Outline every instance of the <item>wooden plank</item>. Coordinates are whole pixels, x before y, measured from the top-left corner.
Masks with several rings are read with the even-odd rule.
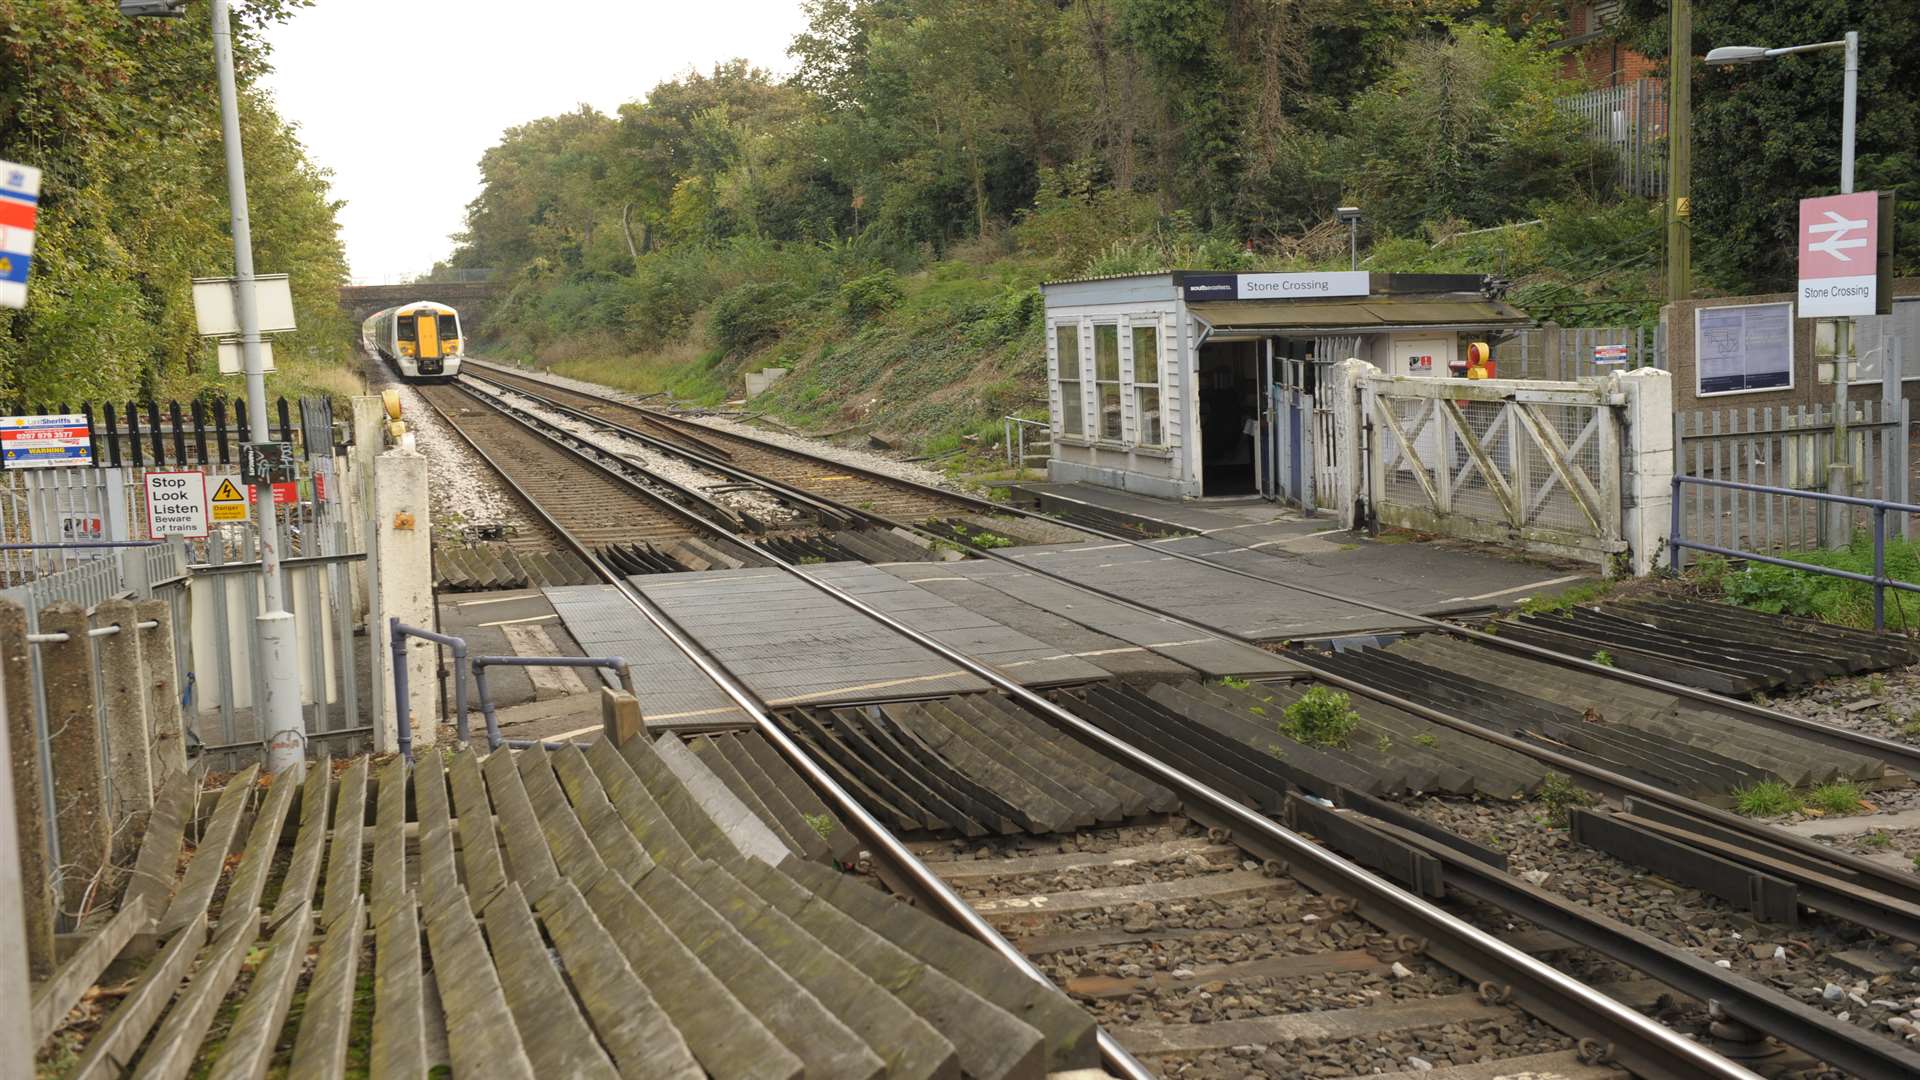
[[[1218,899],[1289,888],[1291,883],[1270,877],[1259,871],[1232,870],[1227,872],[1134,885],[1101,887],[1052,893],[975,900],[973,908],[991,921],[1027,918],[1045,918],[1062,914],[1136,903],[1159,903],[1201,899]]]
[[[207,921],[204,913],[175,936],[143,973],[139,982],[87,1044],[86,1051],[71,1075],[71,1080],[106,1080],[122,1076],[160,1015],[185,980],[191,964],[206,939]],[[193,780],[188,774],[181,773],[172,778]]]
[[[289,1080],[331,1080],[344,1074],[349,1037],[352,1025],[357,972],[363,943],[365,899],[356,896],[345,916],[325,937],[312,980],[307,987],[301,1020],[288,1073]]]
[[[562,873],[578,881],[590,881],[606,871],[606,866],[566,799],[554,776],[548,757],[550,752],[542,749],[519,752],[516,762],[541,831]]]
[[[484,905],[506,881],[493,812],[481,774],[477,754],[471,747],[454,754],[450,775],[460,839],[461,863],[465,875],[466,891],[476,910]]]
[[[322,920],[322,928],[328,928],[346,911],[360,891],[363,840],[369,763],[366,757],[355,759],[340,779],[335,801],[331,848],[327,865]]]
[[[189,771],[175,774],[166,781],[153,809],[122,900],[122,908],[130,907],[136,899],[143,900],[150,919],[164,912],[172,897],[177,879],[185,826],[199,782],[197,774]]]
[[[521,1033],[527,1054],[539,1075],[611,1080],[618,1075],[587,1022],[572,1004],[572,996],[553,963],[522,892],[511,882],[485,909],[484,926],[505,998]]]
[[[630,884],[653,869],[654,864],[612,805],[584,755],[577,746],[569,744],[550,753],[551,763],[588,835],[605,864]]]
[[[176,895],[155,929],[163,938],[188,925],[208,909],[212,894],[217,885],[259,767],[254,764],[233,777],[221,794],[209,825],[203,834]]]
[[[31,1026],[36,1046],[43,1042],[61,1023],[71,1008],[122,950],[135,933],[146,926],[145,898],[136,898],[131,905],[123,908],[48,978],[32,986]]]
[[[222,914],[228,910],[248,910],[258,906],[266,884],[267,877],[284,831],[285,821],[296,789],[295,770],[289,769],[277,775],[249,834],[241,861],[234,873],[221,905]]]
[[[515,880],[519,882],[524,892],[537,898],[543,897],[560,877],[514,761],[514,752],[503,748],[490,755],[483,768],[488,790],[498,813],[500,831],[505,836],[507,850],[513,864]]]
[[[442,756],[436,752],[422,756],[415,768],[413,783],[416,808],[419,818],[420,893],[422,905],[430,910],[452,900],[465,898],[459,887],[453,848],[449,801]]]
[[[205,958],[153,1038],[134,1075],[137,1080],[178,1080],[188,1074],[198,1057],[201,1044],[221,1004],[234,983],[242,963],[257,934],[258,911],[227,919],[213,943],[204,952]]]
[[[226,1035],[209,1080],[260,1080],[271,1062],[285,1022],[296,983],[304,971],[307,946],[312,930],[311,904],[301,904],[281,922],[272,939],[270,953],[258,969]]]
[[[416,905],[410,902],[398,905],[385,922],[376,925],[375,972],[375,992],[370,1064],[372,1076],[394,1078],[423,1078],[428,1071],[420,932]],[[353,901],[343,905],[342,915],[357,915],[364,910],[364,901],[357,893]]]
[[[706,1075],[677,1029],[571,882],[564,881],[550,893],[540,914],[575,990],[621,1073],[627,1080],[702,1080]]]
[[[384,923],[395,907],[402,902],[406,888],[405,829],[408,764],[404,757],[396,755],[382,765],[378,777],[377,811],[369,897],[373,922]]]
[[[451,904],[429,913],[428,932],[435,980],[446,1013],[453,1072],[457,1076],[517,1077],[534,1080],[535,1075],[479,928],[470,911],[463,905]]]
[[[271,916],[276,921],[296,906],[312,900],[319,875],[328,830],[332,791],[331,758],[324,757],[309,765],[308,776],[302,790],[300,825],[291,859]]]
[[[637,837],[654,861],[675,865],[693,857],[692,850],[618,749],[606,740],[597,740],[589,745],[584,754],[625,825]]]

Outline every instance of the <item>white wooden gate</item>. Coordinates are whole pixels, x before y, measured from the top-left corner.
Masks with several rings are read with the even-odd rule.
[[[1621,432],[1612,392],[1603,385],[1379,376],[1366,381],[1363,391],[1364,417],[1372,423],[1371,501],[1382,524],[1472,539],[1521,543],[1530,549],[1602,563],[1628,546],[1622,531]]]

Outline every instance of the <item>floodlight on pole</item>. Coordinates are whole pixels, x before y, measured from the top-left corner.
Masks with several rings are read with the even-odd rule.
[[[256,621],[256,652],[264,678],[264,693],[256,705],[256,728],[266,746],[266,766],[271,773],[305,767],[305,727],[301,713],[296,624],[284,603],[278,518],[271,478],[257,475],[253,485],[261,564],[262,610]],[[259,447],[270,443],[264,376],[264,354],[257,297],[232,40],[230,0],[211,0],[210,11],[226,161],[235,267],[235,295],[246,381],[249,441]],[[130,17],[178,17],[185,0],[120,0],[120,11]]]
[[[1336,208],[1336,220],[1348,225],[1350,234],[1350,270],[1357,270],[1357,233],[1358,225],[1362,218],[1362,214],[1360,208],[1353,206],[1342,206]]]

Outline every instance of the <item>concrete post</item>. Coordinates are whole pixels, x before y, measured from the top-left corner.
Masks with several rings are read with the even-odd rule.
[[[39,645],[46,694],[48,731],[53,770],[52,804],[61,844],[61,903],[66,912],[77,915],[89,899],[106,900],[105,891],[96,885],[109,866],[113,824],[105,793],[101,735],[96,715],[91,650],[86,613],[73,603],[61,602],[42,610],[39,621],[41,633],[68,635],[66,642]]]
[[[171,606],[164,600],[146,600],[135,605],[138,621],[158,624],[139,631],[146,700],[146,712],[151,741],[151,772],[153,790],[157,792],[173,777],[187,770],[185,737],[177,673]]]
[[[1362,468],[1362,445],[1364,438],[1363,390],[1366,383],[1380,372],[1372,364],[1350,357],[1329,366],[1320,392],[1327,395],[1325,404],[1333,412],[1335,437],[1333,468],[1335,487],[1328,498],[1342,528],[1353,529],[1366,524],[1359,518],[1358,507],[1362,500],[1371,497],[1365,486]]]
[[[603,686],[601,693],[603,728],[603,737],[617,748],[634,738],[643,738],[645,734],[644,722],[637,698],[625,691]]]
[[[359,395],[351,400],[353,443],[347,462],[343,484],[348,506],[346,514],[351,550],[369,552],[369,561],[363,564],[351,564],[353,611],[355,620],[365,619],[370,608],[373,578],[377,575],[370,543],[369,515],[372,504],[373,463],[385,447],[385,414],[381,398],[371,395]]]
[[[113,830],[112,859],[122,865],[137,848],[137,839],[153,806],[152,737],[147,712],[147,688],[135,604],[126,600],[113,600],[97,606],[95,623],[100,628],[118,625],[119,632],[95,639],[107,720],[107,785],[110,801],[108,809]]]
[[[5,722],[10,760],[7,770],[12,792],[9,807],[14,823],[0,838],[0,844],[17,843],[16,858],[0,857],[0,875],[11,875],[17,868],[25,931],[24,938],[28,967],[32,976],[40,979],[52,973],[56,960],[54,899],[51,887],[51,849],[48,836],[46,794],[40,769],[38,749],[40,741],[31,682],[31,646],[27,640],[27,623],[24,608],[0,599],[0,695],[5,701]],[[0,944],[13,936],[0,931]]]
[[[377,554],[378,568],[372,623],[376,697],[384,704],[374,731],[376,753],[398,752],[397,713],[393,699],[393,667],[388,642],[390,619],[421,627],[434,627],[427,459],[413,450],[399,449],[381,454],[374,463],[371,551]],[[422,643],[408,649],[409,702],[398,704],[411,712],[414,752],[434,746],[436,738],[435,673],[437,666],[434,651]]]
[[[1672,486],[1675,464],[1672,376],[1667,372],[1650,367],[1611,373],[1609,390],[1625,395],[1625,448],[1621,456],[1623,491],[1630,499],[1622,519],[1623,534],[1629,545],[1633,575],[1644,576],[1655,570],[1665,549],[1671,524]]]
[[[16,802],[12,769],[13,754],[8,723],[0,723],[0,927],[8,931],[0,934],[0,1076],[33,1076],[34,1040],[32,1031],[31,954],[31,934],[11,932],[14,927],[32,926],[34,919],[27,885],[21,835],[16,828]],[[6,716],[9,696],[4,677],[0,679],[0,716]],[[45,944],[52,944],[51,915],[48,911]]]

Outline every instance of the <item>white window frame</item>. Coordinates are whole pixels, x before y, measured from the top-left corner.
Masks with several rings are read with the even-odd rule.
[[[1166,371],[1166,329],[1161,319],[1153,317],[1126,320],[1123,326],[1123,410],[1127,416],[1126,436],[1130,445],[1153,450],[1168,449]],[[1153,357],[1155,377],[1149,384],[1136,381],[1138,360],[1136,334],[1143,330],[1152,330],[1156,350]],[[1159,434],[1158,441],[1149,441],[1142,436],[1145,416],[1140,408],[1138,392],[1143,389],[1153,390],[1156,394]]]
[[[1096,419],[1095,430],[1086,436],[1091,440],[1111,446],[1122,446],[1128,442],[1128,406],[1126,374],[1124,363],[1124,320],[1118,317],[1088,319],[1088,338],[1089,348],[1083,356],[1083,369],[1088,375],[1087,383],[1091,388],[1092,414]],[[1097,355],[1099,334],[1102,329],[1111,329],[1114,334],[1114,378],[1100,379]],[[1114,385],[1119,411],[1117,430],[1111,435],[1107,434],[1101,387]]]
[[[1082,318],[1058,319],[1051,323],[1048,341],[1048,364],[1051,383],[1060,400],[1059,427],[1055,434],[1069,440],[1091,439],[1087,431],[1087,412],[1085,398],[1087,356],[1084,343],[1085,333]],[[1070,332],[1075,349],[1076,380],[1070,383],[1060,373],[1059,336],[1062,331]],[[1079,418],[1079,430],[1070,430],[1067,426],[1069,400],[1067,388],[1070,384],[1073,388],[1075,411]]]

